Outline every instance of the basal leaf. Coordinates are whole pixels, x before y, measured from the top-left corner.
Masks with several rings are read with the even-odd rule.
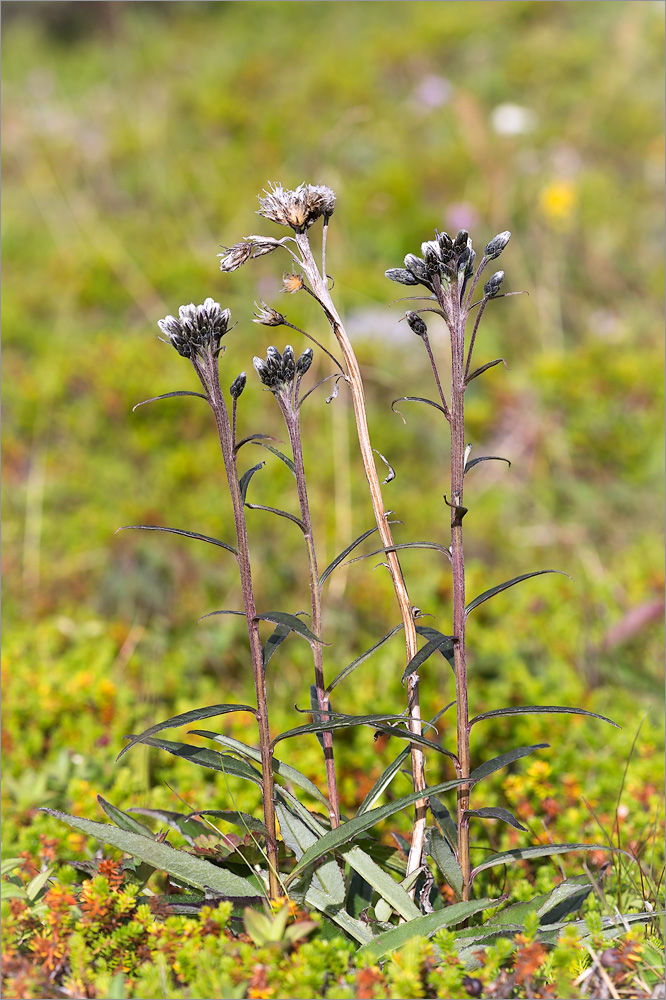
[[[617,728],[622,728],[611,720],[601,715],[581,709],[557,706],[521,706],[498,709],[483,713],[470,720],[469,725],[471,726],[478,722],[491,718],[514,715],[539,714],[567,714],[582,715],[596,718],[608,723]]]
[[[233,547],[217,539],[202,534],[179,529],[155,525],[145,525],[135,525],[123,526],[117,529],[115,533],[124,530],[129,530],[133,529],[142,530],[160,531],[170,533],[204,541],[225,549],[237,556],[237,550]]]
[[[253,475],[263,467],[266,463],[262,462],[249,469],[240,477],[239,484],[242,502],[245,502],[250,481]]]
[[[149,398],[134,405],[131,412],[134,412],[139,407],[151,402],[174,397],[187,396],[193,396],[201,398],[208,402],[207,397],[202,393],[191,391],[186,391],[174,391]]]
[[[359,949],[357,956],[362,957],[370,963],[376,962],[389,953],[400,949],[412,938],[418,936],[429,937],[442,927],[450,927],[462,922],[474,914],[493,905],[495,901],[486,898],[478,900],[455,903],[443,909],[407,922],[393,929],[377,935],[373,940]]]
[[[246,503],[245,506],[250,509],[255,510],[262,510],[273,513],[284,518],[288,519],[297,524],[303,533],[307,532],[306,526],[302,520],[296,516],[290,513],[274,507],[257,504]]]
[[[486,807],[478,809],[464,811],[467,817],[475,817],[483,819],[489,818],[492,819],[498,819],[521,831],[528,832],[527,828],[522,825],[510,811],[500,807]]]
[[[124,812],[98,794],[97,799],[99,804],[104,811],[120,829],[126,830],[141,836],[154,839],[154,833],[146,826]]]
[[[548,748],[549,744],[542,743],[535,745],[515,748],[484,763],[471,772],[469,781],[474,783],[491,774],[514,761],[526,756],[538,749]]]
[[[315,642],[326,646],[331,645],[322,639],[314,634],[300,619],[294,615],[281,612],[270,612],[256,615],[252,621],[258,621],[263,620],[286,626],[292,631],[301,636],[310,642]]]
[[[494,587],[484,592],[468,604],[465,610],[465,618],[469,615],[471,611],[490,598],[524,580],[540,575],[552,573],[569,576],[562,571],[554,570],[546,570],[536,571],[521,575]]]
[[[181,850],[177,850],[167,844],[109,825],[77,817],[52,809],[42,809],[46,813],[64,822],[88,836],[115,847],[161,871],[165,871],[185,884],[204,890],[208,889],[225,897],[257,897],[257,890],[248,880]]]
[[[240,828],[246,833],[249,831],[259,833],[266,836],[268,835],[265,825],[259,820],[247,813],[235,810],[202,810],[188,814],[187,819],[196,822],[196,817],[201,816],[210,816],[235,825]],[[207,832],[210,832],[208,827],[203,824],[198,825],[203,826]]]
[[[222,715],[237,711],[247,711],[255,714],[255,709],[250,706],[244,705],[220,704],[192,710],[168,719],[152,726],[138,735],[125,737],[129,741],[115,760],[118,761],[131,747],[141,742],[145,738],[167,728],[177,728],[204,719]]]
[[[154,809],[139,807],[131,807],[130,812],[151,817],[179,831],[189,843],[193,844],[196,837],[203,835],[208,835],[212,832],[209,826],[199,822],[190,815],[161,809]]]
[[[369,649],[367,650],[341,671],[327,687],[326,692],[330,693],[335,687],[390,639],[404,628],[402,623],[391,630]]]
[[[563,844],[552,844],[532,846],[510,850],[490,856],[472,870],[471,877],[473,878],[482,871],[495,866],[521,860],[558,855],[575,851],[586,851],[599,850],[622,854],[635,860],[633,856],[622,850],[605,845],[574,843],[565,843]]]
[[[420,912],[405,889],[387,873],[367,854],[356,845],[341,850],[341,854],[350,867],[364,878],[394,910],[407,920],[412,920],[421,916]]]

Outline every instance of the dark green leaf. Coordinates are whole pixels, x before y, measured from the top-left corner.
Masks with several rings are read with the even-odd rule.
[[[403,763],[407,760],[411,753],[410,747],[406,747],[385,770],[368,793],[357,810],[356,815],[361,815],[369,810],[383,793],[389,785],[393,778],[399,771]]]
[[[516,849],[499,853],[486,858],[481,864],[475,867],[471,873],[472,879],[482,871],[497,865],[506,864],[520,860],[558,855],[575,851],[583,851],[602,850],[622,854],[635,860],[633,856],[622,850],[604,845],[573,843],[549,844]]]
[[[270,445],[266,444],[262,441],[255,440],[253,443],[260,445],[269,451],[281,460],[290,470],[295,477],[296,475],[296,469],[293,460],[277,449]]]
[[[400,397],[394,400],[391,405],[392,410],[400,415],[403,420],[403,423],[406,423],[405,419],[401,412],[401,411],[395,409],[395,403],[403,401],[417,401],[425,403],[437,409],[445,415],[447,413],[441,405],[429,399],[421,397],[411,396],[406,396],[404,397]]]
[[[582,715],[596,718],[608,723],[617,728],[621,728],[611,720],[601,715],[583,709],[555,706],[517,706],[489,711],[481,714],[470,720],[469,725],[471,726],[478,722],[491,718],[514,715],[539,714],[567,714]]]
[[[329,810],[330,804],[326,798],[312,781],[295,768],[273,757],[272,761],[274,773],[306,791]],[[192,730],[191,733],[217,742],[240,755],[261,764],[261,752],[257,748],[249,746],[231,737],[206,731]]]
[[[370,648],[341,671],[327,687],[326,692],[329,693],[344,679],[366,660],[378,649],[405,627],[401,624],[394,628]]]
[[[274,507],[256,504],[246,503],[245,506],[250,509],[255,510],[262,510],[273,513],[277,515],[288,519],[297,524],[304,534],[308,532],[303,521],[295,515]]]
[[[440,633],[436,636],[428,641],[412,658],[407,665],[402,677],[403,686],[410,675],[416,672],[419,668],[432,654],[445,645],[453,652],[453,637],[444,635]]]
[[[345,565],[350,565],[358,561],[383,553],[406,549],[433,549],[444,553],[450,561],[451,556],[448,548],[441,544],[427,541],[413,542],[399,543],[378,549],[371,552],[354,558],[348,561]]]
[[[320,576],[319,582],[320,588],[331,573],[345,558],[353,549],[378,529],[374,527],[365,532],[359,536],[342,552],[329,564]]]
[[[306,734],[348,728],[363,725],[374,729],[387,735],[406,740],[414,744],[425,747],[455,760],[453,754],[436,743],[405,728],[386,724],[387,720],[403,723],[407,721],[405,716],[383,715],[357,716],[346,716],[336,713],[336,717],[325,723],[312,723],[289,730],[281,734],[272,741],[271,746],[284,739]]]
[[[239,484],[242,502],[245,502],[250,481],[253,475],[263,467],[266,463],[262,462],[247,470],[240,478]]]
[[[251,832],[256,832],[266,836],[268,835],[265,825],[261,821],[250,815],[241,811],[231,810],[202,810],[191,813],[186,818],[192,822],[197,822],[195,817],[202,816],[211,816],[232,824],[242,829],[244,833]],[[197,824],[203,826],[207,833],[211,832],[209,828],[203,824]]]
[[[452,848],[457,847],[458,837],[457,826],[448,809],[439,797],[435,795],[431,795],[429,801],[431,811],[440,833],[448,840]]]
[[[161,822],[165,823],[174,829],[179,830],[189,843],[193,844],[196,837],[203,835],[209,835],[212,831],[209,827],[188,815],[166,810],[134,807],[129,811],[154,818]]]
[[[240,616],[246,618],[245,612],[234,610],[222,609],[216,611],[207,613],[199,618],[197,622],[201,622],[209,617],[220,615],[233,615]]]
[[[337,849],[386,818],[428,796],[449,790],[465,783],[465,779],[454,779],[402,797],[392,802],[368,811],[342,824],[319,839],[317,844],[307,850],[289,877],[289,882],[297,874],[322,856]]]
[[[257,784],[262,785],[262,776],[260,772],[245,762],[229,755],[224,755],[210,749],[183,743],[178,743],[151,737],[137,738],[137,742],[164,750],[173,755],[184,759],[203,767],[250,780]]]
[[[209,889],[225,897],[256,897],[258,891],[248,880],[181,850],[176,850],[168,844],[149,839],[144,836],[119,829],[113,826],[76,817],[50,808],[41,810],[89,836],[115,847],[161,871],[165,871],[186,884],[204,890]]]
[[[235,445],[234,452],[235,454],[239,451],[241,447],[247,443],[252,442],[257,442],[261,439],[278,440],[270,435],[262,434],[253,434],[246,437],[241,440]]]
[[[217,539],[201,534],[184,530],[154,525],[131,525],[118,528],[115,533],[120,531],[133,529],[161,531],[204,541],[225,549],[237,556],[237,550],[233,547]]]
[[[502,821],[521,831],[528,832],[526,828],[521,824],[511,812],[503,808],[497,807],[485,807],[478,809],[465,811],[465,816],[470,817],[497,819]]]
[[[542,743],[534,745],[516,748],[484,763],[471,772],[470,777],[470,782],[476,782],[502,768],[512,762],[528,755],[535,750],[549,747],[549,744]]]
[[[467,462],[464,471],[465,476],[469,470],[479,463],[491,460],[494,460],[506,462],[511,467],[511,461],[501,456],[482,456]]]
[[[461,867],[451,846],[446,838],[437,829],[429,828],[426,835],[426,852],[434,861],[447,883],[453,890],[457,900],[462,899],[463,889],[463,875]]]
[[[151,402],[174,397],[185,396],[193,396],[202,398],[208,402],[207,397],[202,393],[191,391],[173,391],[168,393],[149,398],[136,404],[132,409],[132,413],[139,407]]]
[[[277,625],[269,638],[264,645],[262,651],[263,663],[264,671],[268,663],[275,652],[288,636],[292,630],[284,625]]]
[[[340,853],[349,866],[366,880],[394,910],[407,920],[413,920],[419,918],[421,914],[405,889],[386,872],[366,853],[356,845],[340,849]]]
[[[467,617],[472,610],[495,595],[527,579],[540,575],[554,573],[569,576],[562,571],[554,570],[543,570],[523,574],[490,589],[481,594],[468,604],[465,610],[465,617]]]
[[[98,794],[97,801],[104,811],[119,828],[154,840],[154,834],[150,829],[121,810]]]
[[[154,725],[137,736],[125,737],[131,741],[123,749],[116,759],[118,760],[133,746],[147,737],[167,728],[176,728],[204,719],[222,715],[237,711],[247,711],[255,714],[255,709],[249,706],[243,705],[219,704],[203,708],[191,710]]]
[[[292,631],[301,636],[310,642],[315,642],[326,646],[330,645],[317,636],[297,617],[293,615],[281,612],[267,612],[269,613],[259,614],[254,616],[253,621],[258,621],[263,620],[286,626]]]
[[[582,904],[594,887],[588,876],[583,875],[564,880],[548,893],[536,896],[528,901],[514,903],[498,912],[483,925],[484,930],[508,925],[515,926],[523,926],[528,915],[535,912],[539,915],[541,924],[554,924],[579,909]]]
[[[465,380],[465,386],[474,379],[487,370],[501,363],[505,364],[505,368],[508,368],[504,358],[499,358],[480,367],[467,376]]]
[[[439,928],[454,926],[476,913],[493,905],[495,901],[487,898],[473,901],[455,903],[443,909],[407,922],[395,928],[378,935],[370,942],[359,949],[357,955],[372,963],[377,961],[390,952],[400,949],[414,936],[432,936]]]

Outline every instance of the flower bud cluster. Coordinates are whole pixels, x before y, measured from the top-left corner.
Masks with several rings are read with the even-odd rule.
[[[289,344],[281,355],[275,346],[268,347],[265,360],[255,356],[252,362],[262,383],[273,392],[278,392],[292,385],[295,379],[303,376],[310,367],[313,359],[313,348],[306,348],[297,361],[293,349]]]
[[[434,282],[436,278],[448,284],[457,276],[460,284],[464,286],[473,273],[476,254],[472,247],[472,242],[466,230],[460,230],[454,238],[445,232],[438,233],[434,240],[424,242],[421,246],[421,258],[414,254],[408,254],[404,260],[405,267],[389,269],[385,273],[389,279],[405,285],[415,285],[422,284],[434,292]],[[485,257],[490,260],[498,257],[510,239],[510,232],[506,231],[495,236],[486,247]]]
[[[202,305],[180,305],[178,318],[170,315],[159,321],[158,325],[164,337],[160,338],[174,347],[180,355],[190,358],[197,356],[204,357],[211,351],[214,357],[220,352],[220,344],[222,337],[226,334],[231,316],[229,308],[222,310],[219,304],[209,296]]]

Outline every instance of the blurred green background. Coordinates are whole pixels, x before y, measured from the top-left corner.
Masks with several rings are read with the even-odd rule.
[[[269,181],[327,183],[338,198],[329,233],[327,265],[366,377],[373,442],[398,473],[385,492],[386,503],[404,523],[397,538],[446,540],[447,436],[429,408],[404,404],[405,424],[389,408],[395,396],[431,394],[426,357],[391,303],[403,291],[383,276],[438,229],[468,228],[478,251],[501,229],[514,233],[501,261],[508,290],[530,293],[492,303],[476,343],[478,364],[502,355],[508,361],[473,383],[468,394],[468,436],[478,454],[500,454],[513,462],[481,464],[468,479],[466,535],[469,596],[520,573],[552,566],[573,576],[542,577],[482,606],[469,630],[472,711],[532,700],[584,706],[616,716],[623,733],[574,720],[499,722],[483,731],[487,749],[548,737],[556,782],[574,772],[570,824],[580,840],[589,817],[580,802],[580,780],[610,822],[632,739],[647,711],[631,780],[636,838],[658,811],[663,628],[663,335],[664,5],[652,2],[3,3],[3,508],[5,808],[10,852],[59,827],[33,810],[46,802],[98,818],[97,791],[122,804],[175,804],[163,778],[196,805],[227,795],[224,785],[142,749],[112,765],[124,733],[197,705],[252,697],[251,671],[243,628],[233,620],[195,621],[208,610],[241,606],[234,563],[215,549],[169,536],[113,531],[122,524],[161,523],[231,540],[233,528],[211,419],[197,400],[171,400],[132,411],[135,402],[173,389],[197,389],[190,365],[157,339],[157,319],[212,294],[236,320],[223,361],[224,386],[279,334],[251,324],[253,300],[263,298],[330,345],[326,325],[309,296],[284,297],[279,289],[288,257],[267,256],[230,275],[219,273],[216,253],[250,233],[284,234],[254,213]],[[328,407],[320,389],[303,410],[306,457],[322,567],[373,521],[345,393]],[[370,560],[332,577],[325,611],[329,678],[398,621],[390,580]],[[294,612],[309,605],[299,532],[259,511],[248,512],[259,608]],[[402,710],[400,643],[371,659],[338,693],[338,710]],[[273,660],[268,677],[276,727],[300,724],[292,706],[308,704],[309,649],[293,637]],[[451,596],[450,570],[429,553],[411,552],[402,561],[413,601],[447,631]],[[340,738],[343,795],[350,806],[391,755],[366,730]],[[251,377],[240,408],[240,432],[282,434],[274,400]],[[293,480],[271,456],[251,487],[254,502],[296,509]],[[423,671],[424,711],[433,713],[452,698],[450,679],[432,659]],[[294,749],[321,780],[315,739]],[[446,374],[446,337],[433,318],[431,334]],[[328,375],[331,363],[319,357],[314,374]],[[546,793],[535,775],[535,811]]]

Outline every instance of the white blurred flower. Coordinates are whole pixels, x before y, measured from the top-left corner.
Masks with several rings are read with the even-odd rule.
[[[504,103],[495,107],[491,114],[491,123],[495,132],[501,135],[517,135],[529,133],[535,128],[537,121],[537,115],[533,110],[513,103]]]

